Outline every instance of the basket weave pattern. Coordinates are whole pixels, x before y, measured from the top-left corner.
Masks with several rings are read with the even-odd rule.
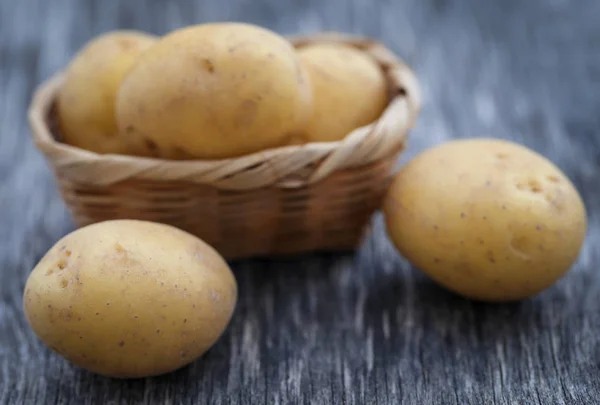
[[[358,244],[371,215],[379,207],[397,158],[404,147],[408,132],[414,124],[420,108],[419,88],[411,70],[381,44],[367,39],[333,34],[324,34],[318,36],[291,38],[297,48],[310,43],[326,41],[342,42],[360,48],[375,58],[387,75],[390,93],[390,102],[380,119],[373,123],[355,130],[341,141],[291,146],[273,149],[238,158],[209,161],[173,161],[114,155],[101,155],[62,144],[55,123],[54,98],[63,78],[60,74],[43,84],[36,92],[29,111],[30,124],[35,142],[54,170],[62,195],[78,226],[118,218],[134,218],[171,224],[198,236],[213,246],[228,259],[244,257],[298,253],[310,251],[352,249]]]

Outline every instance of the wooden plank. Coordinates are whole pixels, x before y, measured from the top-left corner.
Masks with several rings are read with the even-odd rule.
[[[600,112],[599,2],[589,0],[574,3],[554,0],[503,1],[461,0],[346,1],[290,0],[181,0],[63,1],[23,0],[0,2],[0,356],[0,404],[209,404],[289,403],[308,404],[571,404],[598,403],[600,396],[600,275],[600,230],[599,217]],[[218,344],[201,360],[177,372],[158,378],[135,381],[108,380],[74,368],[42,346],[25,323],[21,303],[25,279],[40,256],[73,226],[46,165],[29,140],[24,115],[34,86],[65,65],[74,52],[91,36],[116,27],[142,29],[159,34],[183,25],[212,20],[242,20],[261,24],[284,33],[338,30],[378,37],[414,65],[421,80],[426,105],[403,162],[423,148],[451,138],[487,135],[517,140],[552,158],[571,178],[583,194],[591,218],[588,239],[577,265],[565,279],[536,298],[512,305],[485,305],[463,300],[436,287],[397,254],[386,239],[379,216],[374,221],[374,232],[355,255],[315,255],[286,260],[255,260],[233,264],[240,284],[240,303],[230,327]]]

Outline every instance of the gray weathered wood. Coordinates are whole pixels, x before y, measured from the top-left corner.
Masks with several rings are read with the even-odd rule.
[[[0,404],[226,404],[272,403],[333,404],[571,404],[600,403],[600,216],[600,134],[600,2],[592,0],[393,0],[210,0],[196,1],[170,0],[86,1],[4,0],[0,2],[0,338]],[[73,227],[44,161],[31,145],[24,115],[33,87],[63,66],[80,46],[95,34],[114,28],[137,28],[160,34],[181,25],[213,20],[244,20],[264,25],[284,33],[340,30],[379,37],[406,58],[421,78],[426,105],[404,161],[425,147],[453,137],[492,136],[515,139],[550,157],[571,177],[584,196],[590,215],[589,237],[577,265],[564,280],[536,298],[512,305],[485,305],[463,300],[438,288],[408,265],[388,244],[378,217],[372,234],[355,255],[317,255],[285,260],[256,260],[233,264],[240,284],[240,304],[227,334],[203,359],[176,373],[148,380],[112,381],[74,368],[45,348],[31,333],[23,317],[21,298],[26,277],[45,250]]]

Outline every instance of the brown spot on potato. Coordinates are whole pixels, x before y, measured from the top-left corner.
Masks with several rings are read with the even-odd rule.
[[[125,343],[124,341],[120,341],[118,345],[120,346],[118,347],[122,347],[126,344]]]
[[[529,180],[528,184],[531,191],[535,193],[538,193],[542,191],[542,188],[540,183],[539,182],[539,181],[532,179],[533,180]]]
[[[51,268],[47,270],[45,274],[48,276],[53,274],[54,272],[55,271]]]
[[[519,190],[523,191],[527,190],[533,193],[538,193],[542,192],[542,188],[541,184],[538,180],[534,179],[530,179],[526,182],[520,181],[516,184],[516,188]]]
[[[125,51],[135,49],[137,44],[137,43],[134,39],[125,37],[124,37],[117,39],[117,43],[120,48]]]
[[[549,176],[547,176],[547,180],[553,183],[557,183],[559,182],[559,178],[557,176],[551,175]]]
[[[133,133],[135,132],[135,128],[131,125],[127,125],[125,128],[125,132],[129,134]]]
[[[215,72],[215,68],[214,63],[209,59],[205,58],[201,60],[200,65],[201,68],[212,74]]]
[[[508,157],[508,155],[504,153],[498,153],[497,155],[496,153],[496,158],[497,158],[501,160],[507,159]]]
[[[63,270],[66,266],[66,262],[63,260],[62,260],[57,263],[57,267],[61,270]]]
[[[488,261],[491,263],[496,263],[495,256],[494,258],[494,253],[492,251],[488,251],[487,254]]]
[[[65,253],[66,256],[69,257],[71,256],[72,252],[70,250],[66,250]]]
[[[125,252],[125,250],[119,243],[115,243],[114,247],[117,252],[121,253]]]
[[[71,319],[73,314],[72,315],[72,311],[63,309],[61,311],[60,309],[59,316],[61,317],[65,320],[67,320],[67,321]]]
[[[465,218],[466,216],[467,215],[463,212],[461,212],[460,216],[461,218]]]
[[[65,279],[61,279],[60,284],[61,288],[66,288],[68,285],[68,281]]]
[[[152,153],[154,153],[158,151],[158,145],[152,140],[148,138],[144,137],[143,139],[144,143],[148,150]]]

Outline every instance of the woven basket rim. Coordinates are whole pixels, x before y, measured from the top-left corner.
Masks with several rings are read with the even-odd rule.
[[[34,143],[50,163],[57,175],[83,184],[108,185],[131,179],[163,181],[178,181],[212,185],[218,188],[237,190],[261,188],[265,186],[300,187],[317,182],[335,171],[366,165],[396,153],[403,149],[408,132],[414,125],[421,108],[420,88],[412,70],[384,45],[374,39],[335,32],[327,32],[319,34],[292,36],[287,37],[295,47],[301,47],[311,43],[336,42],[353,46],[364,51],[374,58],[386,75],[390,86],[390,102],[380,117],[372,123],[354,130],[341,140],[333,142],[317,142],[274,148],[239,157],[214,160],[170,160],[111,154],[99,154],[62,143],[53,136],[48,117],[55,102],[55,97],[63,79],[63,71],[59,72],[44,82],[36,89],[28,111],[28,118]]]

